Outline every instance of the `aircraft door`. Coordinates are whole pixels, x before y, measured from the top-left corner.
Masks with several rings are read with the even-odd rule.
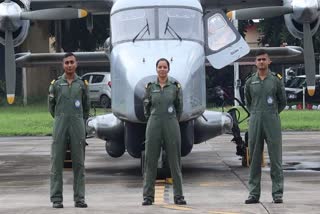
[[[249,53],[250,49],[248,45],[231,22],[228,19],[225,14],[222,10],[214,10],[204,16],[205,45],[206,56],[211,65],[215,68],[220,69],[244,56]]]

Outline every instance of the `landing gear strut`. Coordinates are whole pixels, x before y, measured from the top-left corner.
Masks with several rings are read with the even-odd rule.
[[[232,133],[234,137],[232,138],[234,139],[230,140],[236,144],[236,155],[241,156],[242,158],[242,166],[247,167],[249,166],[249,162],[248,143],[248,132],[245,133],[245,141],[242,139],[240,131],[239,124],[246,120],[250,115],[250,114],[246,108],[241,101],[235,98],[243,109],[246,111],[247,115],[245,118],[240,121],[240,111],[236,108],[232,108],[227,112],[232,116],[233,120],[233,124]]]

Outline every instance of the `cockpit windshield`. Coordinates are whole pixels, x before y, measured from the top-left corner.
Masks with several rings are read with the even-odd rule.
[[[121,11],[113,15],[111,19],[112,35],[112,43],[131,41],[137,36],[136,40],[146,39],[151,39],[155,38],[155,30],[154,9],[135,9],[131,10]],[[147,22],[148,23],[149,33],[138,33],[145,28]]]
[[[188,8],[165,8],[161,7],[159,8],[144,8],[123,10],[115,13],[111,16],[112,40],[113,45],[124,42],[133,42],[143,40],[190,40],[204,43],[202,14],[200,11]],[[144,32],[144,29],[149,31]]]
[[[168,24],[167,24],[170,19],[170,26],[174,31],[178,35],[183,39],[192,40],[203,41],[203,31],[202,14],[198,11],[193,10],[184,8],[159,8],[159,33],[160,39],[180,39],[173,36],[170,32],[166,32]]]

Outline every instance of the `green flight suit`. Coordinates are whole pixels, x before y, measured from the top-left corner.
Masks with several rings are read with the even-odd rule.
[[[271,170],[270,173],[272,181],[272,194],[273,198],[279,197],[283,197],[283,182],[282,155],[282,145],[281,124],[279,114],[286,106],[286,98],[284,86],[281,80],[282,76],[274,74],[269,71],[267,77],[263,80],[261,80],[257,73],[253,74],[246,82],[245,87],[245,94],[246,104],[250,112],[249,128],[248,132],[249,136],[250,173],[249,178],[249,187],[250,195],[258,199],[260,198],[261,186],[261,165],[264,143],[264,139],[268,147],[268,151],[270,159]]]
[[[53,135],[53,142],[51,148],[51,160],[50,193],[50,198],[51,202],[63,202],[63,181],[62,176],[67,142],[70,142],[73,172],[74,178],[73,186],[74,192],[74,201],[84,201],[85,197],[85,171],[84,166],[86,138],[84,119],[88,118],[90,107],[87,84],[81,80],[79,76],[75,75],[73,82],[69,85],[64,74],[56,81],[53,80],[49,88],[48,107],[51,114],[54,119]]]
[[[163,146],[166,152],[173,180],[173,184],[174,196],[177,197],[183,196],[182,185],[182,177],[180,161],[181,157],[181,140],[180,129],[178,120],[180,117],[182,110],[182,97],[179,83],[168,81],[162,90],[157,80],[157,82],[149,83],[146,87],[146,93],[143,100],[144,106],[144,114],[148,119],[146,131],[145,152],[145,169],[143,187],[143,198],[148,198],[154,201],[155,186],[155,182],[157,171],[157,163],[160,155],[161,147]]]

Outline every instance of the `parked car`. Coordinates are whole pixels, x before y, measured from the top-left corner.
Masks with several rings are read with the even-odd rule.
[[[285,89],[287,97],[287,101],[290,102],[294,101],[301,102],[303,101],[303,87],[306,87],[306,76],[304,75],[298,75],[300,76],[296,76],[285,83]],[[316,88],[315,95],[311,97],[310,95],[309,97],[307,90],[305,92],[305,96],[306,102],[315,103],[319,103],[320,101],[320,75],[316,75]]]
[[[91,104],[97,104],[101,106],[101,107],[110,108],[111,106],[111,74],[108,72],[94,72],[90,73],[87,73],[82,76],[82,80],[87,80],[89,84],[89,95],[91,102]]]

